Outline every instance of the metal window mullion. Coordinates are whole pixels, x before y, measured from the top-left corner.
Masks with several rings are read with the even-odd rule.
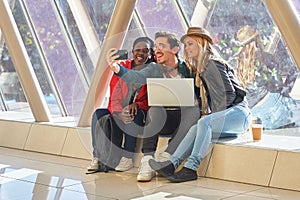
[[[184,30],[187,30],[190,25],[190,23],[187,17],[183,11],[183,9],[180,2],[177,0],[173,1],[172,2],[174,7],[179,18]]]
[[[81,64],[80,59],[81,61],[80,56],[77,55],[77,52],[75,47],[74,46],[73,40],[71,39],[70,34],[65,25],[59,11],[57,6],[56,3],[55,3],[51,1],[51,2],[53,6],[51,7],[55,7],[54,12],[57,17],[57,19],[61,19],[59,20],[57,20],[61,28],[61,30],[64,36],[65,39],[66,37],[66,41],[65,41],[67,45],[74,62],[75,66],[76,66],[79,77],[86,91],[88,90],[89,85],[89,81],[87,77],[87,74]]]
[[[2,92],[2,90],[0,87],[0,103],[2,108],[4,108],[4,111],[8,111],[7,104],[6,106],[4,95]],[[2,55],[4,43],[5,42],[3,37],[2,35],[1,28],[0,30],[0,56]]]
[[[58,87],[55,81],[53,74],[46,57],[42,47],[41,48],[41,43],[37,34],[34,28],[31,17],[30,16],[23,0],[19,2],[20,3],[25,14],[26,21],[28,22],[29,28],[31,32],[37,48],[37,50],[40,56],[41,61],[46,70],[45,70],[47,78],[48,78],[50,86],[54,95],[59,108],[61,112],[62,116],[67,116],[67,110],[63,103],[62,98],[58,89]]]
[[[98,50],[100,46],[100,43],[96,32],[89,16],[82,1],[67,0],[67,1],[72,12],[77,25],[83,40],[87,49],[88,54],[90,55],[94,54],[94,52]],[[97,63],[97,58],[91,58],[93,64],[95,68]]]
[[[209,13],[208,17],[207,18],[206,23],[204,27],[208,28],[206,27],[208,27],[213,14],[215,12],[216,6],[219,0],[216,0],[216,1],[212,3],[214,4],[213,7]]]
[[[4,96],[1,89],[0,90],[0,104],[4,111],[8,111],[8,108],[5,102]]]
[[[4,37],[14,65],[17,73],[25,95],[31,109],[32,113],[34,117],[37,122],[48,122],[52,120],[49,109],[46,102],[36,76],[34,72],[26,50],[16,24],[9,5],[7,1],[3,0],[5,1],[0,1],[0,26],[2,29]]]
[[[149,35],[145,29],[145,26],[136,8],[135,7],[133,14],[133,18],[136,24],[141,31],[142,29],[143,34],[146,36],[148,36]]]
[[[297,65],[298,69],[300,69],[300,58],[299,54],[300,50],[300,39],[299,35],[300,31],[300,23],[299,18],[295,12],[294,13],[294,9],[291,4],[290,0],[282,1],[266,0],[264,1],[273,19],[281,33],[282,36],[293,57],[295,62]]]

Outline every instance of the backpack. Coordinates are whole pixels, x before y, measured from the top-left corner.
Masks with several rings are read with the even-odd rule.
[[[121,131],[119,128],[116,124],[111,114],[107,114],[98,119],[95,129],[96,133],[95,135],[96,149],[96,157],[98,158],[100,166],[101,164],[105,166],[109,169],[113,169],[117,166],[120,161],[122,153],[121,145],[122,143],[123,136],[121,133],[120,135]]]

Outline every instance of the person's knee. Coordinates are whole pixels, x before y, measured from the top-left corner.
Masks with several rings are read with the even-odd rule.
[[[209,118],[206,117],[198,119],[197,125],[201,127],[204,126],[209,126],[209,121],[211,121],[207,119]]]
[[[95,110],[92,115],[92,123],[96,121],[97,119],[97,114]]]
[[[166,111],[163,107],[155,106],[153,107],[151,107],[148,112],[148,116],[151,118],[155,118],[159,117],[164,116],[166,117],[167,115]]]

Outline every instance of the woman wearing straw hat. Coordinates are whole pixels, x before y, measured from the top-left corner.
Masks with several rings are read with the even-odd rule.
[[[199,88],[202,105],[202,116],[195,125],[190,128],[187,134],[176,150],[166,162],[158,162],[154,160],[149,160],[149,165],[160,174],[172,182],[181,182],[195,180],[197,179],[197,169],[203,159],[208,152],[212,138],[227,137],[234,137],[245,132],[249,128],[251,120],[251,113],[245,96],[246,94],[235,77],[232,69],[212,50],[213,41],[208,31],[200,27],[190,27],[185,35],[181,36],[181,41],[184,45],[184,57],[187,64],[191,71],[196,74],[196,86]],[[187,160],[181,170],[176,173],[174,172],[187,157]]]

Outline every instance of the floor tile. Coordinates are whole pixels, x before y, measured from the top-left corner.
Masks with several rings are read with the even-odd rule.
[[[278,189],[274,188],[267,187],[260,190],[252,191],[254,192],[247,193],[247,195],[259,196],[260,197],[268,198],[280,200],[299,200],[300,198],[300,192],[297,192],[289,190]]]
[[[137,168],[133,168],[130,172],[120,172],[98,173],[86,175],[86,167],[90,161],[46,154],[0,147],[0,200],[28,200],[32,199],[37,200],[89,200],[116,199],[125,200],[130,199],[137,200],[160,199],[193,200],[197,199],[208,200],[219,200],[223,199],[236,200],[244,200],[250,199],[259,200],[276,199],[293,200],[299,199],[300,192],[279,189],[216,179],[200,177],[197,180],[183,183],[171,183],[162,177],[154,177],[151,182],[136,182]]]
[[[97,180],[80,184],[75,185],[65,188],[73,191],[83,192],[99,196],[103,196],[113,198],[122,199],[128,196],[144,196],[144,193],[148,193],[160,187],[164,184],[164,181],[158,181],[154,180],[150,182],[140,183],[136,181],[136,174],[128,173],[122,173],[113,172],[109,173],[99,173],[95,175],[98,176]]]
[[[245,195],[236,195],[238,196],[229,197],[231,198],[226,198],[226,200],[271,200],[270,198],[266,198],[257,196]]]
[[[160,193],[160,192],[164,194],[163,198],[168,199],[200,199],[207,200],[205,199],[213,200],[217,200],[230,197],[231,196],[236,195],[233,193],[219,190],[207,188],[198,187],[181,183],[169,183],[152,191],[152,194],[148,194],[144,197],[148,197],[154,194]],[[142,200],[147,199],[149,198],[135,197],[134,198],[135,195],[129,197],[132,198]]]
[[[49,188],[47,185],[43,185],[35,184],[30,182],[11,179],[6,178],[7,180],[8,181],[4,182],[1,183],[1,179],[3,182],[4,178],[0,176],[0,199],[3,200],[31,199],[33,198],[26,198],[32,196],[35,192],[39,192],[48,193]]]
[[[254,191],[263,188],[265,188],[260,186],[247,184],[235,182],[227,181],[222,180],[218,179],[205,178],[199,177],[196,183],[196,184],[193,182],[187,182],[186,184],[194,186],[197,186],[205,188],[221,190],[222,191],[224,191],[236,193],[244,193]]]
[[[25,162],[18,162],[19,159],[24,159],[33,160],[41,162],[47,162],[51,163],[60,164],[84,168],[90,163],[90,160],[80,159],[67,157],[59,156],[48,154],[36,152],[17,150],[19,149],[6,148],[0,147],[0,156],[7,156],[1,160],[7,159],[5,160],[9,160],[12,162],[19,163],[21,164]]]

